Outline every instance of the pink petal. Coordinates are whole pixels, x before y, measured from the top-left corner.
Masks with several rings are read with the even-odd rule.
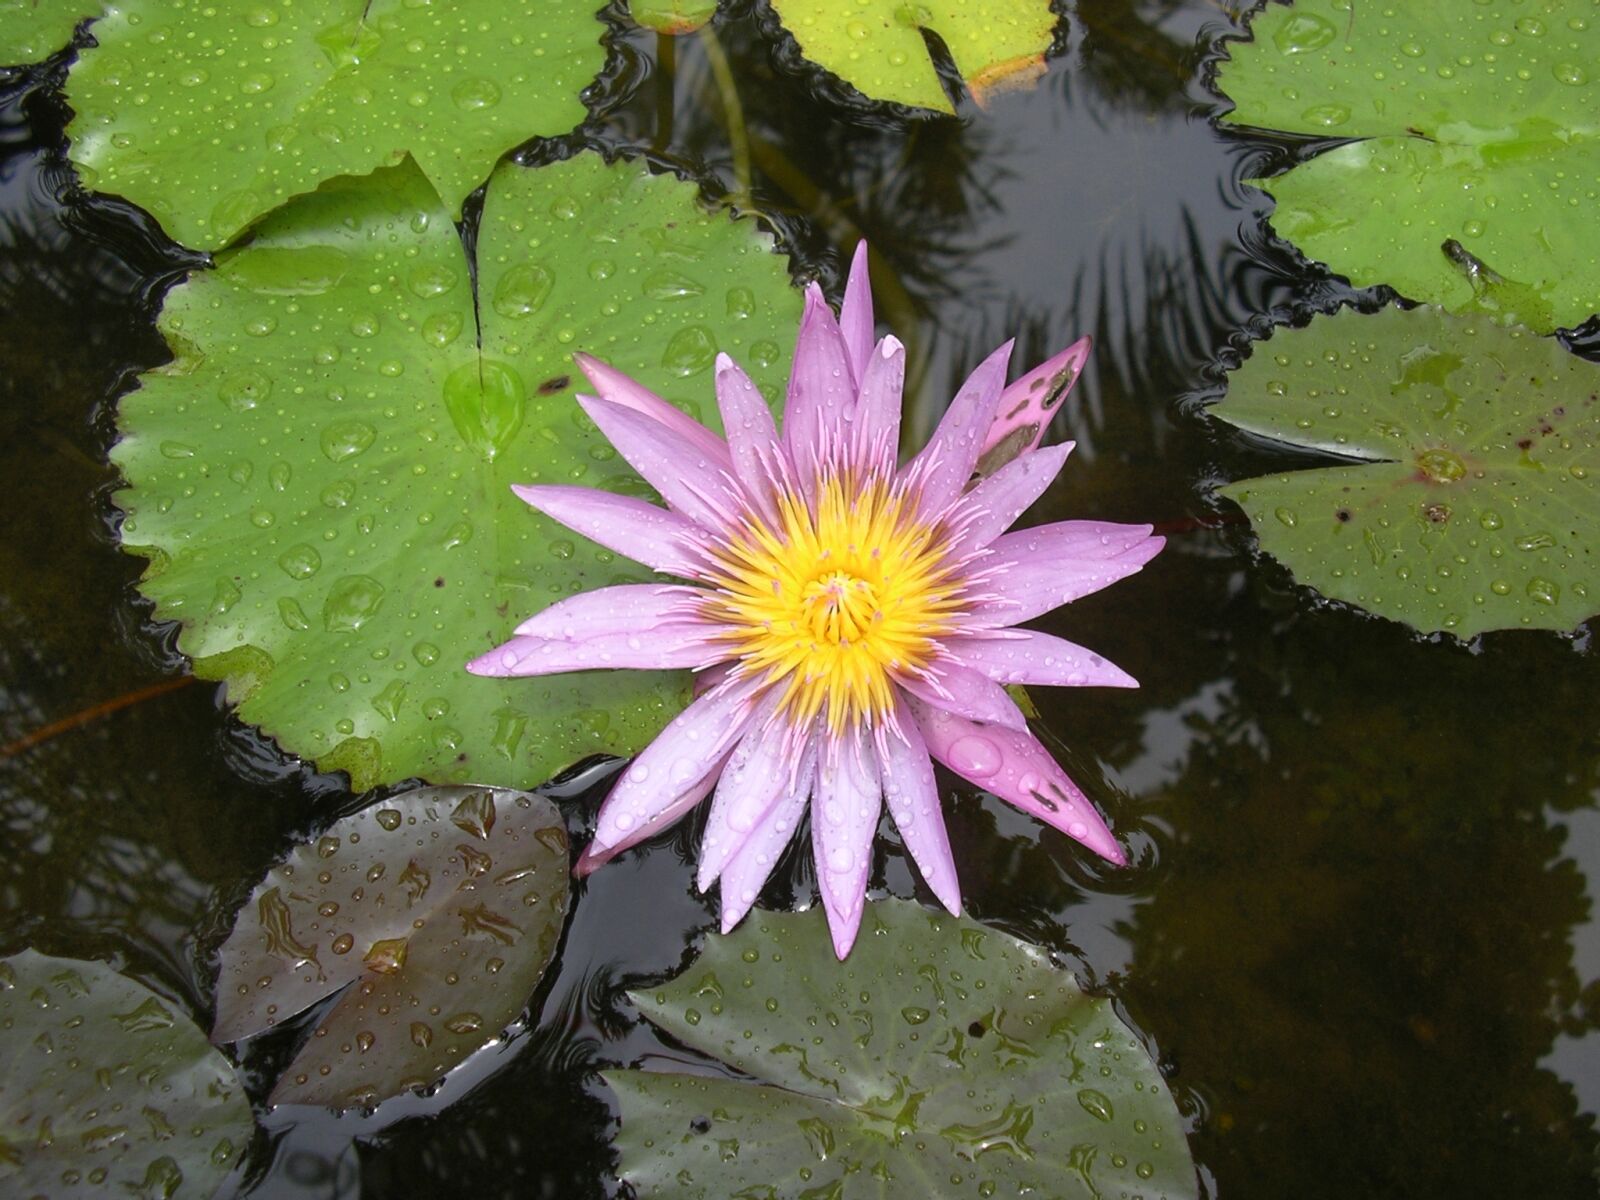
[[[580,878],[587,876],[619,854],[669,828],[701,802],[710,792],[717,779],[721,764],[717,763],[692,787],[680,795],[650,821],[637,827],[630,833],[604,849],[593,841],[581,854],[573,869],[573,874]]]
[[[730,469],[725,447],[721,461],[714,460],[671,429],[634,410],[608,401],[580,395],[577,400],[615,448],[671,507],[707,528],[723,527],[741,507],[736,496],[730,491],[723,472]]]
[[[687,578],[697,577],[703,568],[696,548],[709,542],[707,533],[687,518],[645,501],[593,488],[570,485],[512,485],[512,491],[531,506],[557,522],[603,546],[658,571]]]
[[[769,727],[782,693],[775,687],[758,705],[747,734],[735,748],[719,780],[700,846],[696,886],[703,893],[715,882],[724,867],[790,788],[798,765],[793,743]]]
[[[982,585],[997,598],[981,612],[972,613],[973,625],[1013,625],[1102,589],[1140,570],[1164,546],[1164,538],[1141,536],[1111,556],[1098,541],[1075,554],[1071,549],[1007,552],[1000,547],[1011,538],[1035,532],[1030,530],[1000,538],[994,544],[996,554],[980,561]],[[1052,539],[1040,539],[1040,545],[1048,545]],[[1123,528],[1148,530],[1148,526]]]
[[[1031,558],[1067,558],[1086,561],[1119,558],[1150,539],[1153,527],[1091,520],[1069,520],[1018,530],[998,537],[989,545],[994,554],[1016,560]]]
[[[641,827],[665,828],[667,813],[681,814],[683,797],[705,780],[707,773],[718,767],[749,724],[753,709],[750,699],[756,683],[750,680],[735,680],[693,702],[626,768],[600,810],[592,847],[598,853],[612,848],[625,839],[632,838]]]
[[[646,631],[658,625],[691,616],[697,612],[704,593],[689,587],[644,584],[612,586],[578,594],[556,603],[525,620],[515,630],[516,635],[573,641],[599,634]]]
[[[788,386],[783,433],[785,442],[804,487],[811,487],[822,463],[837,463],[855,406],[855,391],[850,374],[844,340],[837,322],[816,284],[809,284]]]
[[[1085,336],[1005,388],[997,405],[996,414],[980,449],[978,469],[986,475],[1018,457],[1038,448],[1053,415],[1078,378],[1091,350],[1091,338]]]
[[[852,377],[859,388],[864,377],[868,355],[873,348],[875,323],[868,267],[868,249],[866,241],[861,240],[854,253],[839,314],[839,321],[847,352]]]
[[[876,748],[857,731],[850,731],[819,753],[816,792],[812,815],[813,848],[818,879],[837,957],[843,961],[853,944],[864,909],[865,892],[872,861],[872,845],[881,810],[882,784]]]
[[[1008,341],[982,362],[962,385],[929,442],[908,468],[920,482],[922,515],[931,519],[944,513],[965,489],[974,469],[983,440],[991,424],[1004,382],[1013,342]]]
[[[718,354],[715,370],[715,385],[722,422],[728,436],[732,472],[752,498],[775,523],[776,514],[771,463],[783,452],[773,417],[759,390],[738,365],[725,354]]]
[[[1117,865],[1126,865],[1126,856],[1093,806],[1031,734],[978,724],[911,699],[907,704],[932,756],[971,782],[1077,840]]]
[[[1055,686],[1102,686],[1128,688],[1138,687],[1137,681],[1103,657],[1062,638],[1031,630],[1012,630],[1007,637],[978,638],[954,636],[944,639],[945,648],[952,657],[977,670],[999,684],[1029,684]]]
[[[815,783],[816,753],[814,739],[801,757],[793,784],[751,833],[720,875],[721,929],[724,935],[733,929],[754,904],[769,875],[800,822]]]
[[[973,720],[994,723],[1009,729],[1026,730],[1026,718],[1001,686],[980,672],[963,665],[953,657],[940,660],[931,670],[933,678],[904,674],[896,677],[898,683],[911,695],[934,707],[954,712]]]
[[[517,636],[467,664],[467,671],[484,676],[536,676],[576,671],[618,669],[655,670],[691,669],[707,666],[730,657],[727,644],[718,638],[720,627],[701,623],[676,623],[641,632],[595,634],[578,641]]]
[[[582,352],[574,354],[574,360],[603,399],[633,410],[667,427],[710,461],[724,468],[729,465],[727,444],[709,429],[628,376],[592,356]]]
[[[868,354],[854,419],[854,460],[858,467],[865,469],[881,466],[886,474],[892,474],[897,460],[906,362],[904,346],[892,335],[886,337]]]
[[[961,899],[958,878],[948,839],[931,761],[923,737],[903,699],[897,697],[898,735],[891,731],[885,736],[881,756],[885,802],[907,848],[931,890],[953,915],[961,915]]]
[[[1013,524],[1043,493],[1058,473],[1076,443],[1067,442],[1020,456],[1008,463],[966,494],[961,503],[961,511],[976,513],[965,525],[962,536],[964,544],[975,548],[987,546]]]

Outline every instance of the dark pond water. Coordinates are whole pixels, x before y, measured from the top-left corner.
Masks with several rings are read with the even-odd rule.
[[[1037,517],[1159,521],[1173,534],[1168,551],[1136,579],[1059,611],[1043,626],[1103,651],[1143,681],[1140,692],[1038,692],[1043,731],[1131,849],[1133,867],[1116,873],[992,799],[946,781],[952,839],[973,914],[1057,950],[1138,1029],[1169,1075],[1208,1194],[1238,1200],[1296,1197],[1583,1197],[1600,1194],[1600,928],[1592,913],[1600,866],[1600,666],[1591,638],[1505,633],[1467,647],[1326,605],[1253,553],[1247,529],[1216,517],[1207,489],[1269,460],[1201,414],[1219,362],[1265,329],[1352,298],[1264,231],[1265,199],[1239,183],[1293,153],[1217,133],[1204,65],[1231,14],[1201,0],[1084,2],[1039,88],[952,121],[903,120],[840,103],[774,53],[742,7],[723,28],[751,138],[757,205],[771,214],[801,270],[835,281],[842,254],[864,233],[899,281],[880,301],[916,363],[914,433],[925,434],[961,374],[1012,331],[1029,363],[1088,331],[1098,351],[1054,432],[1080,448]],[[0,84],[0,450],[6,509],[0,579],[0,954],[23,948],[109,960],[211,1018],[214,950],[246,890],[284,849],[362,802],[236,724],[209,685],[176,686],[22,749],[12,743],[68,715],[183,676],[184,665],[133,589],[139,565],[115,549],[106,460],[117,396],[166,353],[153,325],[163,291],[189,261],[136,213],[110,200],[64,199],[63,105],[48,73]],[[301,1108],[271,1112],[236,1193],[262,1197],[579,1197],[615,1194],[608,1179],[610,1110],[590,1071],[655,1049],[618,994],[624,982],[673,971],[714,914],[692,891],[695,822],[578,884],[561,962],[532,1001],[529,1032],[478,1057],[436,1094],[341,1119]],[[726,189],[734,177],[722,105],[700,45],[660,58],[653,36],[621,34],[586,140],[649,153]],[[920,888],[900,849],[880,841],[874,889],[908,897]],[[766,896],[769,904],[811,903],[809,864],[796,855]],[[260,1096],[292,1048],[284,1039],[254,1047],[245,1065]],[[563,788],[575,836],[593,819],[597,774]]]

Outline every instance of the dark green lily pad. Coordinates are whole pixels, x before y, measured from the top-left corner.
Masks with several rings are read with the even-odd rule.
[[[973,98],[981,104],[998,92],[1031,86],[1045,72],[1044,57],[1051,44],[1057,17],[1045,0],[775,0],[772,5],[804,56],[843,79],[867,97],[950,113],[954,111],[930,60],[922,32],[924,28],[940,35]]]
[[[1462,638],[1501,628],[1570,629],[1600,608],[1600,370],[1526,330],[1424,308],[1365,316],[1348,310],[1299,330],[1280,330],[1229,377],[1228,396],[1210,412],[1236,426],[1289,444],[1367,462],[1245,480],[1222,489],[1248,513],[1263,549],[1286,564],[1297,578],[1324,593],[1426,631],[1446,630]]]
[[[1223,119],[1241,125],[1360,141],[1336,147],[1279,177],[1256,182],[1279,202],[1272,222],[1279,233],[1359,286],[1386,283],[1408,297],[1441,304],[1452,311],[1486,311],[1542,331],[1578,325],[1600,308],[1600,224],[1592,219],[1600,185],[1600,18],[1591,7],[1557,0],[1482,0],[1468,4],[1378,6],[1347,0],[1300,0],[1291,7],[1269,4],[1251,21],[1252,42],[1232,45],[1217,82],[1237,107]]]
[[[16,1197],[209,1197],[235,1165],[254,1133],[251,1109],[231,1064],[208,1043],[203,1032],[172,1002],[99,962],[53,957],[27,950],[0,961],[0,1170],[0,1191]]]
[[[703,954],[674,981],[632,995],[644,1014],[675,1038],[745,1074],[749,1080],[620,1069],[604,1075],[621,1100],[620,1175],[642,1198],[968,1196],[1038,1195],[1073,1200],[1116,1196],[1189,1197],[1197,1195],[1195,1173],[1174,1104],[1155,1065],[1106,999],[1087,997],[1046,952],[964,918],[954,919],[900,900],[869,904],[858,945],[845,963],[836,962],[821,909],[797,914],[754,912],[732,936],[710,938]]]
[[[82,53],[69,78],[71,156],[88,186],[124,197],[150,212],[176,241],[205,250],[223,247],[260,216],[332,177],[363,174],[413,157],[454,216],[504,151],[533,136],[565,134],[586,116],[579,94],[603,66],[605,55],[594,0],[459,0],[434,4],[402,0],[301,0],[293,5],[254,0],[213,6],[160,0],[131,0],[117,5],[92,26],[98,48]]]
[[[98,0],[0,0],[0,66],[26,64],[47,58],[68,44],[78,23],[87,17],[98,15],[103,10]]]
[[[270,1101],[340,1107],[375,1103],[409,1088],[426,1087],[518,1018],[554,955],[566,912],[570,859],[565,828],[553,804],[542,797],[508,790],[451,787],[418,789],[383,801],[340,821],[275,867],[253,891],[222,949],[214,1040],[227,1043],[270,1028],[343,988],[341,996],[319,1023],[274,1089]]]
[[[571,352],[587,349],[700,415],[716,418],[710,367],[719,348],[737,357],[774,396],[800,305],[784,263],[755,225],[705,213],[691,185],[586,155],[534,171],[505,165],[493,177],[478,237],[477,301],[449,214],[412,164],[335,182],[268,218],[252,242],[170,293],[160,323],[178,357],[122,400],[122,436],[112,455],[130,486],[118,494],[126,546],[152,559],[142,586],[162,617],[183,622],[179,643],[203,678],[226,679],[241,716],[325,769],[346,769],[356,790],[408,778],[524,787],[594,753],[633,754],[686,702],[688,675],[607,671],[510,682],[467,675],[462,664],[507,638],[526,616],[581,589],[646,578],[648,573],[535,514],[508,490],[513,482],[579,482],[637,493],[644,486],[580,412]]]

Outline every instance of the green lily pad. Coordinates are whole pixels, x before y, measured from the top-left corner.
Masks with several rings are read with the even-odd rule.
[[[268,218],[252,242],[170,293],[160,323],[178,357],[122,400],[122,438],[111,454],[130,486],[118,494],[125,546],[152,559],[142,585],[161,617],[183,622],[179,643],[203,678],[226,679],[241,716],[324,769],[346,769],[356,790],[407,778],[526,787],[593,753],[632,754],[687,702],[687,673],[597,672],[511,682],[467,675],[462,664],[507,638],[526,616],[581,589],[646,578],[649,573],[536,514],[508,490],[513,482],[576,482],[638,493],[643,485],[577,408],[571,352],[587,349],[696,413],[715,420],[711,367],[719,348],[737,357],[774,396],[800,305],[781,258],[757,226],[702,211],[692,185],[586,155],[536,170],[501,166],[489,189],[478,239],[477,299],[449,213],[413,164],[335,181]]]
[[[642,1197],[832,1197],[1039,1195],[1074,1200],[1114,1196],[1193,1197],[1197,1182],[1177,1111],[1155,1064],[1106,999],[1089,997],[1041,950],[967,919],[935,914],[903,900],[869,904],[860,941],[846,962],[836,962],[821,909],[797,914],[754,912],[732,936],[710,938],[703,954],[672,982],[632,996],[646,1016],[676,1039],[746,1074],[749,1080],[613,1069],[604,1076],[621,1101],[620,1176]]]
[[[1291,7],[1270,4],[1251,21],[1252,42],[1233,45],[1217,84],[1237,107],[1223,119],[1241,125],[1359,141],[1335,147],[1277,178],[1255,182],[1278,200],[1273,223],[1279,233],[1359,286],[1387,283],[1406,296],[1441,304],[1452,311],[1488,311],[1543,331],[1578,325],[1600,308],[1600,226],[1591,218],[1600,179],[1600,19],[1562,0],[1479,0],[1473,4],[1370,6],[1347,0],[1300,0]]]
[[[1348,310],[1316,320],[1303,330],[1280,330],[1229,377],[1228,396],[1209,411],[1238,427],[1292,445],[1367,462],[1245,480],[1222,489],[1248,513],[1264,550],[1285,563],[1298,579],[1329,596],[1428,631],[1446,630],[1462,638],[1501,628],[1570,629],[1600,608],[1600,370],[1526,330],[1426,308],[1364,316]]]
[[[215,1040],[228,1043],[265,1030],[343,989],[273,1090],[270,1102],[363,1106],[433,1082],[517,1019],[554,956],[566,912],[570,860],[566,830],[554,805],[543,797],[506,790],[448,787],[419,789],[383,800],[336,823],[314,841],[299,846],[256,887],[221,950]]]
[[[0,961],[0,1182],[0,1191],[16,1197],[211,1197],[254,1135],[251,1108],[231,1064],[209,1045],[204,1034],[174,1003],[100,962],[54,957],[27,950]]]
[[[1044,57],[1051,44],[1057,19],[1047,0],[773,0],[773,7],[786,29],[794,36],[802,54],[869,97],[947,113],[954,113],[929,57],[922,29],[940,35],[974,100],[981,104],[997,92],[1030,87],[1045,72]]]
[[[67,46],[78,23],[87,17],[98,15],[103,9],[97,0],[0,0],[0,65],[17,65],[40,61]]]
[[[403,0],[301,0],[293,5],[259,2],[207,5],[159,0],[132,0],[116,6],[92,27],[99,48],[82,53],[69,78],[71,156],[88,186],[122,196],[150,212],[176,241],[205,250],[223,247],[260,216],[334,176],[363,174],[412,156],[454,216],[505,150],[531,137],[566,133],[586,116],[579,94],[605,63],[593,0],[464,0],[432,4]]]
[[[661,34],[677,36],[694,32],[708,23],[715,13],[718,0],[629,0],[629,14],[637,24]]]

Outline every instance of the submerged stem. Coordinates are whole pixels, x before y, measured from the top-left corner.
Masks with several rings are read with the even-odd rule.
[[[50,723],[12,742],[0,747],[0,759],[13,757],[48,740],[124,708],[188,686],[196,682],[194,676],[181,676],[164,680],[84,709],[67,717]]]
[[[731,200],[744,207],[751,207],[752,178],[750,149],[743,111],[730,63],[711,25],[707,23],[698,33],[717,87],[724,111],[736,185]]]

